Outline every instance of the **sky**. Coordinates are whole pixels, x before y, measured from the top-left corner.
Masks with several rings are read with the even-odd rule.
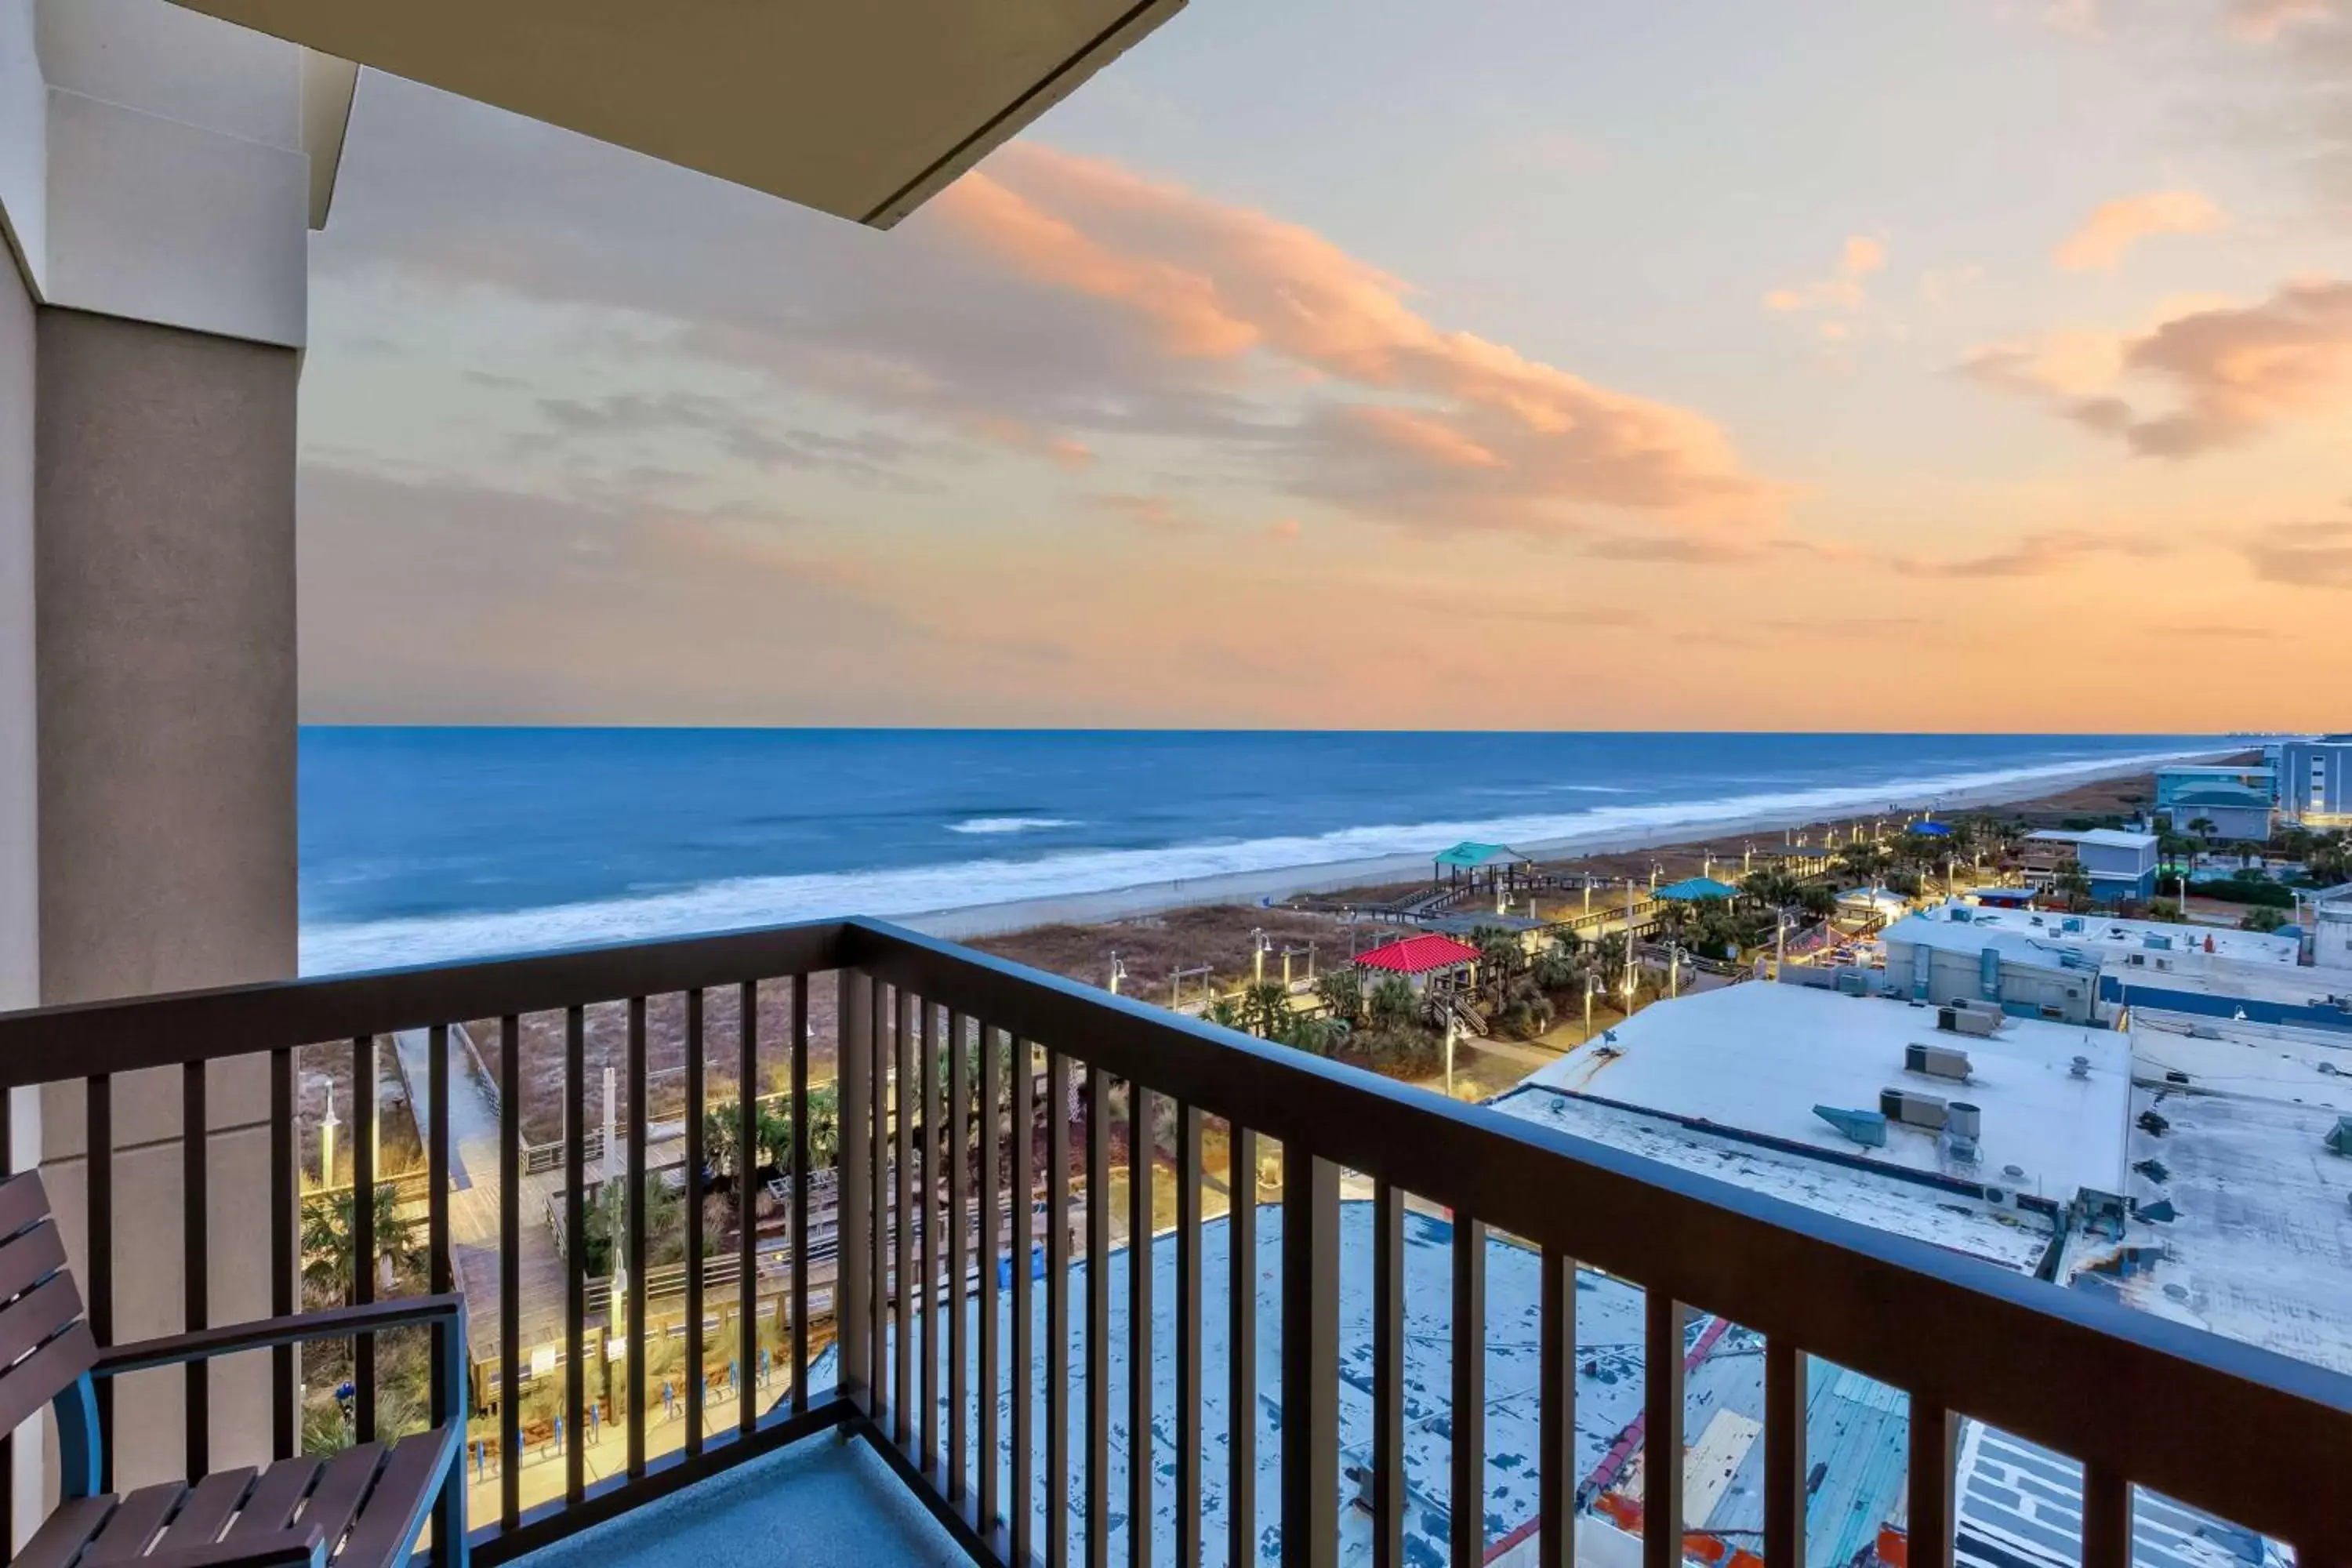
[[[302,706],[311,722],[2200,731],[2341,727],[2352,674],[2352,0],[1199,0],[892,232],[879,233],[374,72],[362,80],[330,226],[313,237],[299,494]]]

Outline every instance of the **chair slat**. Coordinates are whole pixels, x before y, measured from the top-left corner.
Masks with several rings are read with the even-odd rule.
[[[196,1485],[156,1545],[157,1550],[182,1550],[210,1544],[219,1540],[256,1478],[257,1470],[247,1468],[210,1474]]]
[[[56,1226],[45,1215],[37,1215],[28,1227],[2,1233],[6,1238],[0,1241],[0,1302],[13,1299],[64,1268],[65,1259],[61,1238]],[[0,1226],[8,1223],[5,1215],[0,1215]]]
[[[57,1504],[57,1511],[44,1519],[21,1552],[9,1561],[9,1568],[63,1568],[76,1559],[116,1508],[114,1498],[77,1498]]]
[[[69,1328],[0,1376],[0,1431],[10,1431],[47,1405],[52,1398],[92,1367],[97,1356],[96,1345],[87,1321],[74,1322]]]
[[[146,1487],[127,1494],[96,1536],[82,1563],[83,1568],[93,1568],[101,1563],[130,1561],[142,1555],[188,1490],[184,1482],[173,1481]]]
[[[299,1520],[300,1523],[320,1525],[332,1557],[356,1516],[385,1454],[382,1443],[372,1443],[347,1449],[329,1461]]]
[[[38,1172],[26,1171],[0,1182],[0,1237],[13,1237],[50,1214],[50,1205]]]
[[[287,1529],[323,1468],[320,1461],[308,1458],[290,1458],[272,1463],[246,1500],[227,1536],[231,1539],[250,1535],[274,1534]]]
[[[4,1367],[33,1350],[82,1315],[82,1301],[68,1275],[58,1273],[0,1310],[0,1367]]]
[[[393,1449],[372,1492],[367,1497],[341,1552],[334,1558],[336,1568],[386,1568],[406,1558],[422,1527],[434,1484],[448,1467],[451,1445],[457,1440],[454,1430],[446,1428],[405,1437]]]
[[[100,1495],[67,1500],[49,1514],[23,1550],[11,1561],[11,1568],[65,1568],[75,1562],[116,1506],[113,1497]]]

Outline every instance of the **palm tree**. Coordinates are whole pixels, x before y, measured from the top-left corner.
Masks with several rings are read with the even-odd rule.
[[[303,1279],[322,1294],[339,1294],[345,1306],[352,1302],[357,1246],[354,1191],[347,1188],[307,1197],[303,1202],[300,1235]],[[425,1251],[416,1238],[415,1222],[399,1215],[395,1189],[389,1184],[377,1184],[373,1190],[373,1222],[375,1256],[370,1266],[380,1269],[388,1264],[394,1276],[422,1267]]]
[[[1511,978],[1517,973],[1525,960],[1525,951],[1520,937],[1515,932],[1498,926],[1482,925],[1473,929],[1469,935],[1470,943],[1478,950],[1478,964],[1484,984],[1499,1001]]]
[[[1251,1031],[1269,1039],[1276,1039],[1293,1014],[1286,989],[1277,982],[1263,982],[1248,988],[1243,998],[1242,1012]]]
[[[1315,991],[1333,1017],[1352,1022],[1363,1017],[1366,1001],[1362,971],[1352,965],[1328,970],[1316,979]]]
[[[1374,987],[1367,1005],[1372,1023],[1377,1028],[1398,1028],[1411,1024],[1420,1011],[1420,1001],[1408,981],[1400,975],[1384,976]]]
[[[2217,829],[2217,824],[2209,816],[2201,816],[2191,820],[2188,825],[2191,832],[2209,839],[2213,836]]]

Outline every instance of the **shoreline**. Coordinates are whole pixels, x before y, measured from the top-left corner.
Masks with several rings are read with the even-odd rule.
[[[1006,935],[1048,926],[1100,924],[1190,908],[1275,902],[1286,899],[1424,879],[1431,855],[1446,847],[1433,844],[1429,854],[1373,858],[1138,884],[1127,887],[956,907],[885,918],[927,935],[958,941]],[[1720,837],[1803,828],[1859,815],[1877,815],[1857,800],[1844,806],[1820,806],[1721,819],[1652,824],[1637,831],[1606,829],[1510,847],[1541,862],[1569,860],[1643,849],[1696,847]],[[2238,752],[2204,751],[2057,769],[2002,783],[1887,802],[1897,811],[1963,812],[2030,803],[2059,791],[2141,774],[2164,765],[2225,760]]]

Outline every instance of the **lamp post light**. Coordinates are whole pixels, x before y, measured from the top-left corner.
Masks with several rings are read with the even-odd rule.
[[[1252,942],[1253,961],[1253,984],[1262,984],[1264,981],[1265,957],[1270,943],[1262,928],[1253,928],[1250,933]]]
[[[1108,989],[1113,995],[1118,994],[1127,972],[1123,960],[1117,951],[1113,950],[1109,956],[1109,977]]]
[[[341,1123],[333,1106],[331,1082],[327,1087],[326,1110],[320,1124],[320,1184],[323,1188],[333,1186],[336,1132]]]

